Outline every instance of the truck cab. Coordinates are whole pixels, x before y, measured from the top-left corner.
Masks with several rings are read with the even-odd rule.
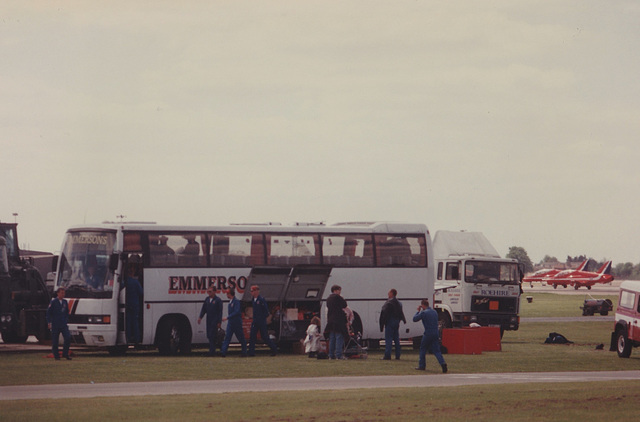
[[[485,236],[477,232],[460,232],[438,231],[434,238],[434,250],[436,267],[435,300],[435,308],[438,312],[441,328],[464,327],[474,323],[483,326],[499,326],[502,334],[507,330],[517,330],[519,326],[519,308],[521,292],[521,271],[518,261],[514,259],[501,258]]]

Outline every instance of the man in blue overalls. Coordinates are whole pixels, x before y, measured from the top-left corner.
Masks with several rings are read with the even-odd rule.
[[[228,314],[227,318],[223,318],[222,321],[228,321],[225,337],[221,349],[221,356],[225,358],[232,336],[234,333],[242,348],[242,357],[247,357],[247,351],[246,342],[243,331],[241,309],[241,303],[235,296],[235,288],[230,288],[227,292],[227,297],[230,301],[228,307]]]
[[[438,325],[438,315],[436,311],[429,307],[429,302],[427,299],[423,299],[417,313],[413,317],[413,322],[422,321],[425,330],[421,341],[419,357],[419,366],[414,369],[424,371],[426,367],[426,361],[425,359],[427,350],[430,348],[435,357],[436,357],[442,368],[442,373],[447,373],[448,370],[447,365],[441,353]]]
[[[207,315],[206,325],[207,333],[207,337],[209,341],[209,356],[215,356],[215,352],[217,340],[217,334],[221,324],[222,318],[222,300],[216,296],[216,292],[213,286],[210,286],[207,290],[208,297],[204,301],[199,317],[197,321],[200,325],[203,315]]]
[[[267,324],[267,318],[269,315],[269,310],[265,299],[260,294],[259,286],[253,285],[251,289],[253,312],[253,320],[251,326],[250,335],[249,356],[255,356],[255,345],[257,338],[257,334],[259,331],[263,341],[268,345],[271,350],[271,356],[275,356],[277,350],[276,346],[270,338],[268,333]]]
[[[69,350],[71,339],[71,335],[68,328],[69,306],[67,300],[64,299],[66,291],[63,287],[59,287],[57,291],[57,297],[52,299],[46,313],[46,319],[52,334],[52,352],[55,360],[60,360],[59,351],[59,335],[62,334],[64,340],[63,349],[63,357],[68,360],[72,359],[69,355]]]

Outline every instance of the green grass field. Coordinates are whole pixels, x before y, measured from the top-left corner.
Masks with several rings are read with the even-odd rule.
[[[580,308],[583,304],[585,299],[591,298],[590,294],[596,299],[610,299],[614,306],[614,310],[617,306],[618,295],[594,295],[586,292],[584,294],[574,295],[564,295],[552,293],[523,293],[520,308],[520,317],[524,318],[531,317],[577,317],[582,316],[582,309]],[[526,299],[529,295],[532,299],[532,303],[528,303]],[[613,313],[608,314],[613,316]]]
[[[108,398],[59,401],[52,407],[50,401],[38,400],[0,402],[0,420],[132,420],[238,420],[400,420],[464,421],[469,420],[574,420],[602,418],[632,420],[640,409],[640,380],[636,382],[568,384],[532,384],[437,388],[269,393],[251,393],[251,397],[220,395]],[[279,355],[272,358],[265,353],[254,358],[241,358],[234,353],[223,359],[207,357],[204,349],[196,349],[191,356],[160,357],[155,350],[134,352],[122,357],[112,357],[103,351],[79,351],[73,361],[55,361],[44,357],[46,353],[2,354],[0,361],[0,385],[90,383],[213,379],[248,378],[415,374],[418,352],[406,346],[401,361],[381,361],[382,351],[369,351],[369,359],[340,362],[310,359],[303,355]],[[451,373],[526,372],[605,370],[640,370],[640,350],[634,350],[630,359],[620,359],[615,352],[608,352],[612,323],[583,317],[580,322],[524,322],[518,331],[504,333],[501,352],[485,352],[480,355],[445,355]],[[522,302],[521,316],[580,316],[584,297],[537,293],[531,303]],[[569,345],[543,344],[549,332],[559,332],[575,343]],[[439,372],[435,358],[428,355],[426,376]],[[604,344],[604,350],[595,350],[598,344]]]

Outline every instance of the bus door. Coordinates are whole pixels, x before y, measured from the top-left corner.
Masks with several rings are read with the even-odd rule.
[[[123,263],[120,284],[118,322],[118,336],[117,344],[134,344],[142,342],[143,314],[143,273],[141,259],[138,254],[128,254]]]

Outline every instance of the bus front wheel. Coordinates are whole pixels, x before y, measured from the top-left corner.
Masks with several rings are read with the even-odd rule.
[[[157,336],[157,346],[160,354],[164,356],[171,356],[179,354],[177,353],[188,354],[191,350],[191,333],[186,323],[178,318],[176,317],[167,317],[159,324]]]

